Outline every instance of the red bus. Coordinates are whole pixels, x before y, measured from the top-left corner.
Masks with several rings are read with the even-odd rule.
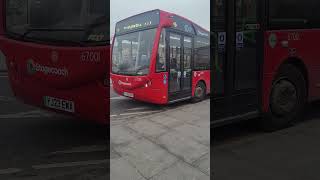
[[[320,96],[320,72],[319,49],[317,44],[320,40],[320,28],[319,13],[320,1],[284,0],[214,0],[212,13],[213,31],[212,41],[213,65],[213,123],[214,127],[235,121],[259,117],[264,127],[271,130],[287,127],[300,119],[307,102],[318,100]]]
[[[99,122],[106,123],[109,115],[109,96],[108,89],[109,84],[103,82],[108,81],[109,60],[110,58],[109,23],[107,1],[103,0],[31,0],[27,1],[23,0],[0,0],[0,50],[4,54],[8,68],[8,73],[10,82],[14,95],[25,103],[57,112],[64,113]]]
[[[129,97],[138,100],[158,104],[164,104],[171,103],[192,98],[197,101],[204,99],[206,95],[210,92],[210,33],[204,29],[187,19],[172,13],[159,10],[153,10],[124,19],[116,24],[115,33],[112,50],[112,58],[111,79],[114,90],[120,95]]]

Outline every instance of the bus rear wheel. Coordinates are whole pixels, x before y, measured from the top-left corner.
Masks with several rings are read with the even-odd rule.
[[[300,70],[293,65],[290,64],[282,66],[273,83],[269,101],[269,109],[262,121],[263,128],[267,131],[272,131],[288,127],[292,125],[300,119],[302,118],[303,113],[306,102],[307,92],[306,82],[304,77]]]
[[[198,82],[198,83],[195,89],[194,93],[193,102],[199,102],[205,99],[206,93],[206,85],[202,82]]]

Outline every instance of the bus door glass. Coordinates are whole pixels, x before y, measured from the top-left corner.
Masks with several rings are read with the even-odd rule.
[[[263,11],[258,10],[263,5],[263,1],[253,0],[231,0],[226,3],[226,0],[214,0],[213,33],[213,70],[213,94],[214,110],[213,112],[216,122],[227,120],[231,117],[236,117],[249,114],[257,114],[259,101],[259,70],[263,58],[263,54],[258,50],[262,50],[263,42],[262,34],[260,30],[260,20]]]
[[[220,95],[222,95],[224,91],[224,71],[225,73],[224,66],[225,60],[226,44],[226,40],[225,19],[225,5],[224,0],[215,0],[214,3],[214,9],[213,13],[214,13],[213,37],[213,41],[212,45],[213,49],[213,92],[215,96]]]
[[[258,51],[257,51],[262,43],[263,42],[259,42],[259,35],[260,25],[258,22],[257,10],[258,4],[257,6],[258,0],[235,0],[236,17],[235,26],[235,35],[234,53],[235,51],[234,60],[234,67],[233,94],[235,94],[233,97],[233,102],[237,102],[233,108],[233,114],[236,115],[254,111],[257,110],[258,100],[258,91],[257,89],[259,80],[258,67],[258,60],[264,58],[259,56]],[[242,102],[246,102],[245,104]]]
[[[177,100],[188,97],[191,97],[192,73],[191,62],[192,64],[192,58],[193,38],[188,36],[184,36],[184,35],[169,31],[168,34],[169,34],[168,45],[169,51],[168,49],[169,61],[169,100]]]
[[[169,69],[169,94],[174,93],[181,91],[181,71],[182,73],[181,64],[182,48],[181,44],[182,36],[174,33],[169,33],[169,60],[170,58],[169,64],[170,62]]]
[[[236,0],[236,50],[235,55],[236,53],[235,60],[235,83],[234,85],[236,90],[251,89],[255,89],[257,85],[257,55],[256,51],[257,45],[257,31],[260,27],[257,21],[257,17],[256,12],[257,9],[256,4],[256,0]]]
[[[182,76],[183,80],[183,90],[191,90],[192,82],[191,84],[192,78],[191,80],[192,74],[191,64],[192,60],[192,38],[190,37],[184,36],[183,51],[183,62],[182,64],[183,68],[183,72]]]
[[[229,115],[229,110],[230,106],[228,105],[226,100],[228,95],[226,92],[225,74],[228,70],[226,64],[227,41],[226,24],[226,5],[225,0],[213,0],[213,25],[212,30],[211,39],[213,58],[212,79],[211,77],[213,92],[213,120],[215,121],[224,118]]]

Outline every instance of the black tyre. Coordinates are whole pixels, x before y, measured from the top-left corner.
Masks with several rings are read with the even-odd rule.
[[[206,86],[203,82],[199,82],[196,87],[194,93],[193,102],[199,102],[205,99],[206,95]]]
[[[306,102],[307,92],[307,88],[305,79],[303,75],[298,68],[293,65],[289,64],[281,67],[273,83],[270,95],[269,104],[269,110],[262,119],[262,127],[267,131],[272,131],[288,127],[292,125],[296,122],[302,118],[303,113]]]

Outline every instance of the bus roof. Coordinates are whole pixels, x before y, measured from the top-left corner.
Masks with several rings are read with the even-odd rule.
[[[209,33],[210,32],[201,26],[195,23],[187,18],[181,16],[174,13],[167,12],[167,11],[160,10],[158,11],[165,13],[170,15],[168,16],[172,16],[173,15],[183,19],[191,23],[196,26],[200,29]]]
[[[176,27],[180,27],[180,30],[186,31],[201,36],[209,37],[209,31],[203,28],[197,24],[186,18],[179,15],[158,9],[148,11],[134,15],[117,22],[116,27],[116,34],[120,34],[129,32],[135,30],[141,29],[149,27],[156,27],[160,22],[163,18],[169,18],[174,19]],[[188,30],[185,30],[188,25],[193,27]]]

